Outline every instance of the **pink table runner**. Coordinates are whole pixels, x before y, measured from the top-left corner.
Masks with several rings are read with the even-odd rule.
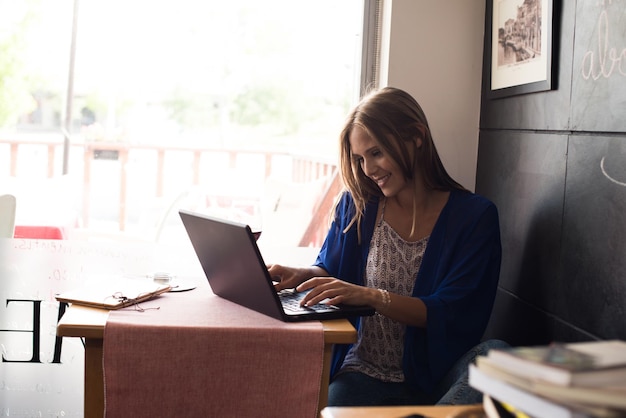
[[[143,313],[131,307],[111,312],[105,328],[103,360],[105,388],[105,415],[109,417],[158,417],[316,417],[323,363],[323,329],[319,322],[288,324],[255,312],[213,295],[207,283],[190,292],[168,293],[154,300],[142,303]]]

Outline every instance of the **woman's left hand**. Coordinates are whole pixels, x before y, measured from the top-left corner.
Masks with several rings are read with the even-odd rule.
[[[295,289],[298,291],[312,290],[302,299],[301,304],[305,306],[311,306],[321,302],[327,299],[326,303],[334,305],[342,304],[353,305],[369,305],[373,306],[376,300],[376,290],[362,286],[353,284],[331,277],[312,277],[301,284]]]

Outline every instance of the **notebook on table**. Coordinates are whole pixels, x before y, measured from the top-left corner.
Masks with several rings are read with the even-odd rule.
[[[78,288],[55,295],[56,300],[63,302],[91,307],[114,310],[137,304],[154,298],[172,289],[169,284],[159,284],[151,281],[121,278],[112,278],[108,280],[95,283],[90,283]]]
[[[298,302],[306,294],[290,289],[276,292],[270,275],[256,242],[255,236],[248,225],[180,209],[179,214],[207,279],[214,293],[221,297],[248,308],[283,321],[298,321],[334,319],[373,315],[375,311],[371,306],[333,305],[319,304],[312,307],[301,307]]]

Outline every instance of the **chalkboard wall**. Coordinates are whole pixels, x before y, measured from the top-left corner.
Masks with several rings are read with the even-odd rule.
[[[488,99],[490,48],[486,39],[485,49],[476,191],[493,200],[500,210],[503,251],[501,279],[493,315],[486,336],[501,338],[513,344],[543,344],[552,341],[574,341],[596,339],[626,338],[626,0],[555,0],[554,5],[558,23],[556,62],[557,66],[557,90],[493,99]],[[486,34],[490,27],[490,16],[486,16]]]

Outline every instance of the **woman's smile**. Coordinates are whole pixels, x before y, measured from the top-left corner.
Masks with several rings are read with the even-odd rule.
[[[391,175],[389,174],[388,174],[381,177],[371,177],[378,186],[378,187],[382,189]]]

